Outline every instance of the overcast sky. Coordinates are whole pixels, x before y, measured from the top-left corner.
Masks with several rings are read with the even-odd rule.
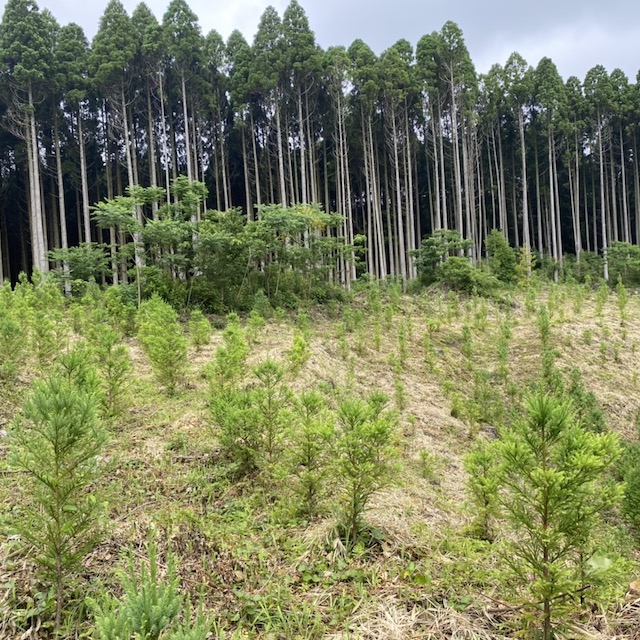
[[[477,70],[484,73],[495,61],[503,65],[512,50],[520,53],[534,67],[542,56],[551,56],[564,78],[574,74],[582,79],[589,68],[601,63],[610,71],[618,66],[634,81],[640,66],[640,0],[541,0],[526,2],[510,0],[429,0],[390,0],[386,2],[367,0],[299,0],[306,11],[319,44],[324,47],[339,44],[347,46],[356,38],[361,38],[379,53],[399,39],[406,38],[414,45],[422,35],[439,29],[446,20],[454,20],[461,27]],[[188,3],[199,17],[203,33],[215,28],[225,38],[237,28],[251,41],[255,33],[260,16],[268,4],[273,4],[282,16],[288,0],[192,0]],[[92,38],[108,0],[39,0],[39,6],[49,8],[61,23],[78,22]],[[170,0],[147,0],[147,4],[160,20]],[[140,0],[123,0],[130,14]],[[0,0],[3,8],[6,0]]]

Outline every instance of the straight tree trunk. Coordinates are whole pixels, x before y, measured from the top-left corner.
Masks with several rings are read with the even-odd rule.
[[[631,229],[629,212],[626,173],[626,164],[624,142],[622,129],[622,125],[620,125],[619,140],[620,138],[620,159],[621,169],[622,191],[621,195],[622,199],[622,212],[623,238],[624,242],[629,243],[631,242]]]
[[[600,111],[599,110],[597,115],[598,125],[598,136],[599,158],[600,182],[601,225],[603,262],[603,274],[604,280],[608,282],[609,278],[609,274],[607,250],[608,248],[606,224],[606,198],[605,187],[604,164],[604,156],[602,140],[602,123]]]
[[[279,98],[276,94],[275,99],[276,131],[278,154],[278,164],[280,197],[280,201],[283,207],[288,207],[287,198],[284,161],[282,133]]]
[[[49,265],[46,253],[46,247],[45,232],[43,222],[43,209],[41,193],[40,157],[35,118],[33,97],[31,85],[29,85],[28,93],[29,107],[29,128],[30,174],[31,200],[32,249],[33,265],[45,276],[49,269]]]
[[[155,152],[155,140],[153,114],[152,108],[151,93],[149,85],[147,84],[146,92],[147,96],[147,125],[148,147],[147,154],[148,158],[150,186],[154,189],[158,187]],[[157,220],[158,216],[158,202],[154,199],[151,204],[152,216],[153,220]]]
[[[531,249],[529,217],[528,198],[528,188],[527,171],[526,154],[525,137],[523,113],[521,107],[518,110],[518,121],[520,140],[522,183],[522,203],[523,225],[523,245],[526,255],[530,254]],[[527,261],[528,267],[528,276],[530,276],[530,261]]]
[[[189,127],[189,119],[187,101],[187,94],[184,70],[181,74],[181,79],[182,101],[184,125],[185,145],[185,152],[187,167],[187,176],[190,182],[193,181],[193,172],[191,154],[190,134]],[[195,213],[192,217],[192,222],[195,223]]]
[[[300,155],[301,195],[301,200],[302,204],[308,204],[307,187],[307,172],[305,146],[305,138],[303,114],[302,99],[301,87],[298,86],[297,98],[298,116]]]
[[[256,203],[259,211],[261,204],[260,173],[258,161],[257,150],[255,126],[251,109],[249,108],[252,147],[253,157],[256,192]]]
[[[407,274],[405,238],[403,222],[402,199],[402,195],[400,177],[400,163],[398,151],[398,140],[395,113],[391,117],[392,125],[393,146],[394,158],[395,189],[396,205],[396,218],[397,246],[399,261],[399,268],[402,284],[403,291],[406,290]]]
[[[60,147],[57,116],[54,121],[54,141],[56,161],[57,186],[58,194],[58,204],[60,231],[61,248],[66,251],[68,248],[68,238],[66,220],[66,209],[64,185]],[[68,297],[71,293],[71,284],[68,260],[63,260],[64,290]]]

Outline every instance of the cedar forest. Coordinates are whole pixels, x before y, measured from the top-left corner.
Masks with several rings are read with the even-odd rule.
[[[377,56],[363,40],[321,50],[299,2],[292,0],[282,15],[267,7],[251,44],[236,30],[225,41],[215,30],[204,36],[186,0],[171,0],[160,23],[143,2],[129,16],[120,0],[109,1],[91,44],[77,24],[62,25],[32,0],[7,0],[0,31],[0,638],[117,640],[298,639],[306,640],[636,638],[640,622],[640,412],[638,362],[640,339],[640,81],[600,66],[564,81],[549,57],[532,67],[517,53],[479,76],[458,26],[451,21],[413,44],[403,39]]]

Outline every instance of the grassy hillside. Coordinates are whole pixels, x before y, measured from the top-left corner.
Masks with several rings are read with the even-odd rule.
[[[283,365],[285,383],[295,397],[310,388],[318,391],[331,411],[346,397],[363,397],[376,389],[385,393],[397,418],[394,481],[374,494],[365,512],[366,530],[352,548],[339,535],[339,487],[331,470],[317,517],[300,517],[285,448],[271,466],[240,476],[221,445],[210,405],[216,382],[210,367],[223,343],[224,319],[215,319],[212,340],[200,349],[189,345],[188,366],[173,396],[159,383],[137,337],[122,338],[132,361],[117,416],[104,418],[110,437],[99,462],[109,470],[98,487],[109,507],[103,535],[69,583],[62,637],[74,638],[92,629],[91,616],[84,599],[122,594],[116,568],[124,565],[123,548],[132,549],[137,562],[145,562],[149,530],[154,530],[162,575],[166,574],[168,553],[174,555],[182,591],[202,604],[214,622],[213,637],[362,639],[534,637],[534,622],[505,571],[499,544],[473,537],[473,509],[468,506],[463,458],[479,440],[491,440],[523,411],[521,402],[541,374],[540,307],[547,309],[556,375],[591,416],[601,411],[607,426],[625,442],[639,442],[640,297],[632,294],[622,312],[615,292],[608,296],[574,285],[515,292],[498,300],[472,299],[434,289],[412,298],[371,288],[355,294],[349,306],[312,309],[292,315],[276,312],[262,324],[257,314],[240,322],[250,350],[238,387],[257,385],[252,369],[269,358]],[[561,637],[633,638],[640,623],[640,595],[628,586],[639,577],[637,546],[630,526],[618,508],[606,513],[598,547],[612,564],[606,576],[589,585]],[[15,535],[2,538],[0,637],[50,637],[51,596]],[[32,348],[15,381],[1,387],[0,428],[9,432],[31,383],[54,369],[56,354],[86,340],[95,343],[94,329],[125,317],[98,311],[104,303],[95,301],[50,313],[56,347],[39,359]],[[8,464],[10,438],[4,434],[0,444],[0,499],[4,519],[9,527],[14,510],[25,506],[24,474]],[[43,322],[36,302],[32,322]]]

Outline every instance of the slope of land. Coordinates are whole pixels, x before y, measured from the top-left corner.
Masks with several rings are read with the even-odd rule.
[[[135,368],[127,386],[125,412],[113,423],[105,460],[112,468],[105,488],[111,519],[104,539],[85,561],[84,572],[89,594],[98,595],[100,581],[115,594],[119,588],[114,569],[125,546],[133,547],[141,557],[149,528],[154,528],[163,558],[169,546],[176,555],[183,588],[195,599],[201,598],[229,637],[367,639],[453,638],[513,638],[520,614],[501,579],[500,560],[488,544],[468,535],[472,515],[466,506],[464,457],[477,439],[497,437],[492,418],[506,415],[539,376],[541,364],[537,311],[541,304],[548,309],[556,365],[566,381],[577,368],[585,389],[595,393],[609,428],[626,440],[637,441],[639,415],[640,297],[631,295],[622,320],[614,295],[598,300],[595,293],[576,287],[556,287],[487,301],[434,291],[414,297],[356,295],[351,306],[310,310],[296,317],[277,314],[253,334],[245,383],[251,384],[251,367],[269,357],[286,365],[295,333],[302,331],[309,342],[309,358],[287,382],[296,391],[317,388],[331,403],[337,394],[384,391],[400,414],[400,468],[395,485],[375,495],[365,516],[372,533],[372,545],[349,555],[335,533],[335,503],[327,499],[321,516],[308,523],[292,516],[286,482],[257,476],[234,480],[220,450],[209,409],[210,387],[204,372],[222,341],[222,329],[215,330],[211,343],[198,351],[190,347],[188,376],[176,395],[169,397],[156,382],[148,360],[134,337],[125,339]],[[628,558],[605,607],[594,605],[592,615],[577,617],[568,637],[633,638],[640,620],[640,606],[628,592],[628,583],[639,576],[630,539],[621,538],[620,549]],[[33,578],[32,566],[18,555],[10,539],[2,542],[2,637],[48,637],[37,629],[38,617],[26,614],[41,587]],[[6,467],[7,447],[0,444],[3,480],[0,496],[5,514],[11,510],[21,478]],[[0,412],[0,428],[6,429],[32,376],[23,372],[17,388],[6,391]],[[498,346],[506,326],[509,334],[501,366]]]

